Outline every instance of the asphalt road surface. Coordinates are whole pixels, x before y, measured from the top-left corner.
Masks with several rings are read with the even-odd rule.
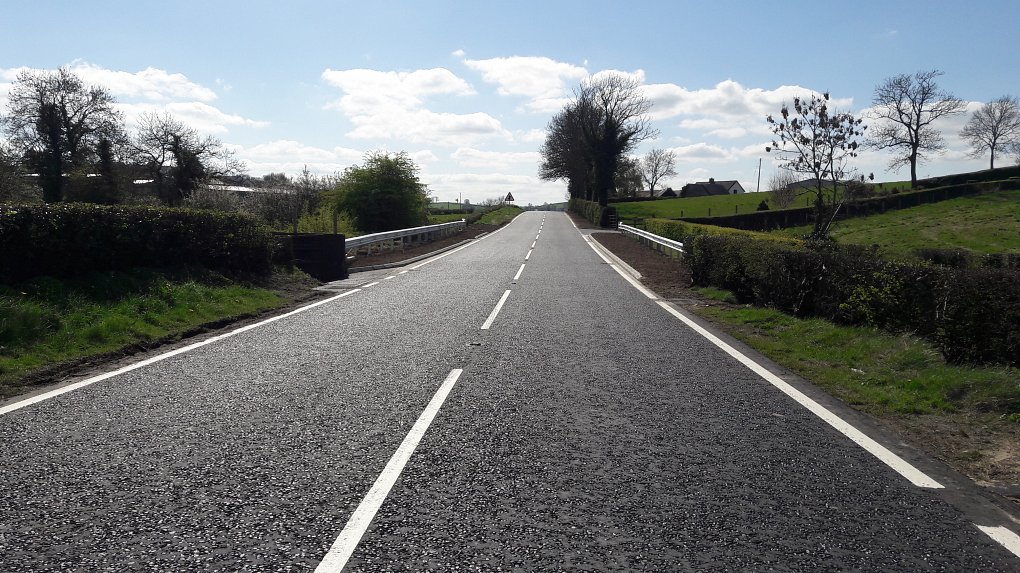
[[[0,571],[422,571],[1020,571],[1015,530],[1004,513],[956,476],[896,444],[886,444],[908,469],[897,469],[792,397],[625,280],[561,213],[531,212],[477,242],[413,266],[357,275],[335,286],[338,295],[317,306],[222,337],[29,405],[8,404],[0,416]],[[807,386],[800,389],[855,427],[861,421]]]

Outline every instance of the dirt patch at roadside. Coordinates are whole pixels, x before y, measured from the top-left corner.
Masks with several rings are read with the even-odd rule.
[[[970,412],[936,415],[873,417],[883,426],[891,430],[913,446],[946,463],[976,482],[1020,504],[1020,425],[993,415]],[[642,245],[636,240],[618,233],[592,233],[594,238],[641,274],[640,282],[661,296],[695,312],[699,306],[733,307],[739,306],[706,299],[690,288],[691,278],[684,264]]]

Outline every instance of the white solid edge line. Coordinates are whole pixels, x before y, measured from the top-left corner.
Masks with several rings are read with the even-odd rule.
[[[369,288],[377,285],[381,283],[378,281],[376,281],[365,285],[364,284],[362,288]]]
[[[426,260],[421,263],[410,268],[410,270],[416,270],[438,260],[467,248],[496,234],[510,226],[515,221],[523,214],[523,212],[497,230],[482,237],[455,249],[451,250],[432,258]],[[406,270],[399,273],[402,274],[407,272]]]
[[[976,527],[1018,557],[1020,557],[1020,536],[1005,527],[995,527],[976,525]]]
[[[463,370],[453,369],[435,394],[382,471],[320,563],[315,569],[315,573],[339,573],[347,563],[370,524],[440,409]]]
[[[595,241],[588,235],[582,235],[584,239],[599,257],[629,283],[648,298],[654,300],[658,300],[658,296],[638,282],[625,271],[605,256]]]
[[[945,487],[895,454],[826,408],[805,395],[756,362],[712,334],[665,302],[658,301],[659,305],[698,333],[790,397],[904,477],[917,487],[939,489]]]
[[[522,263],[518,271],[512,280],[517,281],[520,277],[521,276],[526,265]]]
[[[511,290],[506,290],[497,304],[481,327],[483,331],[489,329],[505,303],[511,293]]]
[[[90,385],[152,364],[163,360],[256,328],[305,311],[350,295],[360,291],[362,289],[353,289],[335,296],[321,300],[277,316],[219,335],[137,362],[113,371],[102,374],[47,392],[33,396],[17,402],[0,407],[0,415],[8,413]]]

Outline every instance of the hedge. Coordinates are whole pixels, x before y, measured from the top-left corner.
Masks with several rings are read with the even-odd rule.
[[[0,205],[0,282],[12,283],[38,276],[71,277],[95,271],[120,270],[141,266],[160,267],[195,265],[223,272],[266,273],[270,271],[274,240],[251,216],[207,211],[147,207],[107,206],[70,203],[66,204],[21,206]]]
[[[871,249],[831,244],[817,245],[813,248],[798,248],[745,235],[691,234],[684,239],[686,256],[695,285],[720,287],[732,291],[740,302],[775,308],[800,316],[817,316],[843,324],[871,326],[897,332],[912,332],[935,342],[947,360],[952,362],[1020,364],[1020,269],[956,268],[936,265],[893,262],[880,259]]]
[[[596,202],[574,198],[569,201],[568,208],[570,211],[578,214],[584,217],[593,223],[603,227],[607,227],[611,226],[612,222],[616,217],[617,213],[616,208],[612,206],[601,206]]]

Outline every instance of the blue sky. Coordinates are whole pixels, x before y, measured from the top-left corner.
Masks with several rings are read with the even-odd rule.
[[[935,68],[943,70],[942,87],[975,106],[1005,94],[1020,96],[1020,3],[1015,0],[962,2],[918,1],[799,2],[717,1],[452,1],[391,2],[176,0],[171,2],[6,0],[0,31],[0,105],[19,70],[70,67],[91,83],[105,85],[117,98],[130,126],[140,112],[165,110],[234,148],[253,175],[282,171],[295,176],[304,165],[322,174],[342,170],[371,150],[407,151],[419,163],[422,178],[441,201],[468,198],[475,202],[512,192],[521,204],[561,201],[566,184],[537,180],[538,151],[546,124],[585,76],[609,69],[630,74],[642,81],[659,138],[642,144],[637,155],[659,146],[677,151],[679,175],[665,183],[674,187],[709,177],[740,180],[749,191],[756,188],[759,157],[763,159],[762,187],[776,168],[764,148],[770,137],[763,118],[797,95],[828,90],[844,110],[866,113],[876,85],[889,76]],[[941,124],[950,150],[918,168],[921,176],[986,168],[988,159],[972,159],[956,134],[966,121],[966,114]],[[887,172],[888,157],[871,151],[861,156],[855,166],[881,180],[908,179],[909,171]]]

